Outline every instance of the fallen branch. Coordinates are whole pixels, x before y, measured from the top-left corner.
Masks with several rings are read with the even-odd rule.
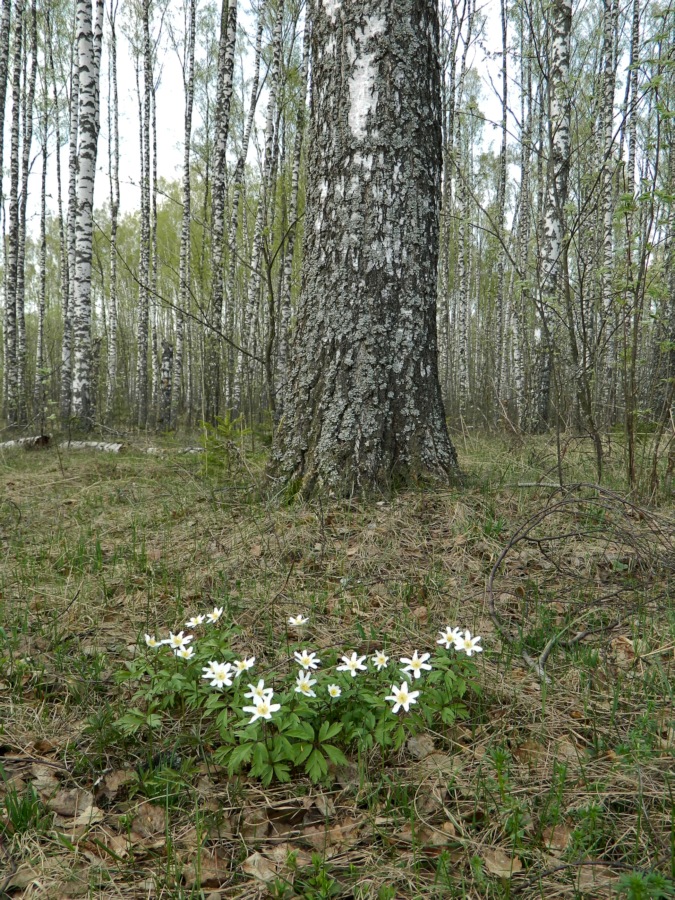
[[[0,450],[6,450],[22,448],[28,450],[36,449],[48,446],[50,442],[50,435],[40,435],[20,438],[6,442],[0,443]]]

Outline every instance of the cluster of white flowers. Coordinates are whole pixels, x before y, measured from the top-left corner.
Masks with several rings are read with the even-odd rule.
[[[194,657],[194,648],[188,646],[192,641],[194,636],[181,631],[177,633],[169,632],[169,638],[159,640],[153,635],[148,634],[144,635],[146,645],[151,648],[158,648],[164,645],[168,645],[177,657],[189,660]],[[207,621],[212,624],[217,623],[223,614],[223,607],[215,607],[211,612],[194,616],[186,622],[186,628],[193,629],[202,625]]]
[[[218,690],[232,686],[234,680],[254,666],[255,656],[230,663],[211,661],[202,670],[202,677]],[[313,689],[318,680],[311,675],[320,667],[321,662],[316,653],[307,649],[294,652],[294,659],[298,666],[294,692],[311,699],[317,696]],[[262,678],[257,685],[249,684],[249,692],[243,696],[254,704],[243,708],[244,713],[252,713],[249,725],[260,719],[268,720],[282,707],[272,702],[274,694],[273,688],[266,688]],[[480,644],[481,638],[455,627],[447,626],[440,634],[437,644],[466,653],[469,657],[483,650]],[[194,658],[193,634],[176,633],[170,632],[168,638],[159,641],[153,636],[145,634],[146,646],[153,648],[168,645],[177,657],[188,660]],[[431,670],[430,653],[415,650],[411,657],[400,657],[401,670],[408,679],[419,680],[423,673]],[[396,713],[401,709],[408,713],[411,704],[416,704],[420,691],[411,691],[408,681],[404,679],[399,686],[392,684],[390,695],[384,699],[393,703],[392,712]],[[335,671],[348,673],[355,679],[359,672],[368,671],[366,656],[352,652],[351,656],[343,656]],[[212,612],[193,616],[186,624],[186,628],[196,628],[207,622],[216,623],[223,614],[223,608],[215,607]],[[378,673],[388,666],[390,658],[381,649],[370,658],[370,662]],[[288,625],[299,630],[310,620],[301,614],[288,618]],[[342,691],[338,684],[327,684],[326,691],[331,700],[340,698]]]

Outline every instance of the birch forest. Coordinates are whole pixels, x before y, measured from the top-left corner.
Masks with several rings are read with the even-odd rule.
[[[303,275],[309,119],[313,97],[312,10],[338,16],[340,4],[283,0],[25,0],[2,0],[0,31],[0,158],[2,162],[2,397],[7,437],[60,430],[74,432],[189,431],[204,423],[231,422],[269,433],[284,426],[292,360],[304,351],[297,313]],[[636,484],[638,449],[647,435],[654,460],[673,458],[673,408],[675,384],[675,16],[671,0],[490,0],[440,0],[442,178],[439,185],[440,241],[436,294],[438,369],[445,415],[451,433],[482,430],[529,434],[557,429],[588,436],[599,481],[603,479],[604,436],[619,432],[627,448],[626,479]],[[167,58],[179,61],[184,90],[171,98],[173,140],[182,146],[182,170],[166,175],[157,111]],[[125,158],[124,129],[136,129],[138,159]],[[131,184],[126,171],[141,172]]]

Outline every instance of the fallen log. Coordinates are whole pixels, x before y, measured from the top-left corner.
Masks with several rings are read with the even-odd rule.
[[[40,435],[20,438],[6,442],[0,443],[0,450],[18,449],[19,448],[28,450],[37,449],[48,446],[50,441],[50,435]]]
[[[84,441],[64,441],[59,444],[60,449],[73,450],[92,450],[113,453],[120,453],[127,449],[127,445],[122,442],[106,442]]]

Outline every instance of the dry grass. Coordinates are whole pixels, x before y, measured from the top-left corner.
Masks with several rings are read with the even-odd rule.
[[[375,502],[326,500],[286,505],[265,480],[260,459],[238,459],[228,477],[207,471],[198,457],[37,452],[7,454],[2,465],[0,597],[0,764],[7,780],[0,794],[23,797],[34,787],[37,805],[22,829],[0,810],[0,895],[29,897],[259,897],[354,898],[619,896],[619,878],[632,870],[673,879],[674,621],[672,523],[669,510],[647,511],[581,488],[551,513],[552,491],[513,486],[546,475],[555,452],[548,441],[522,448],[474,439],[461,462],[477,476],[468,487],[402,494]],[[479,660],[483,696],[472,700],[470,721],[429,735],[433,743],[410,744],[393,760],[360,753],[320,791],[304,780],[264,790],[252,779],[227,777],[196,738],[188,746],[170,721],[154,746],[121,737],[112,725],[127,697],[113,676],[137,651],[139,633],[165,630],[210,603],[218,603],[240,628],[240,648],[271,664],[277,660],[287,615],[302,611],[312,616],[311,644],[365,650],[387,634],[394,654],[434,643],[437,628],[455,622],[483,635],[486,651]],[[585,449],[565,461],[573,478],[584,479]],[[544,680],[522,655],[536,663],[554,635]],[[547,514],[518,542],[518,528],[539,512]],[[490,615],[489,575],[506,548],[493,579],[496,620]],[[151,777],[158,770],[176,775],[161,791]],[[53,809],[64,789],[76,807]]]

